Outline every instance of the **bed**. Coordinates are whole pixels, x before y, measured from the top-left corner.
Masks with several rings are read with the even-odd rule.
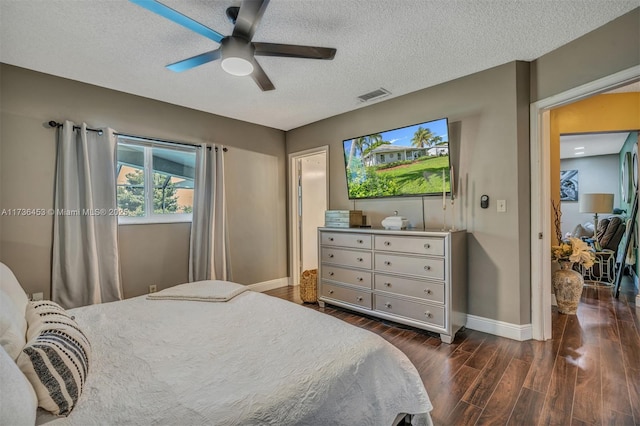
[[[325,314],[265,294],[242,290],[224,302],[184,300],[150,300],[143,296],[121,301],[67,310],[90,343],[89,371],[77,401],[67,417],[55,416],[39,408],[35,423],[51,425],[136,424],[189,425],[211,424],[222,425],[393,425],[409,413],[412,424],[431,425],[429,413],[432,407],[418,372],[402,352],[377,335]],[[8,393],[3,391],[1,405],[7,411]],[[3,278],[3,300],[8,298]]]

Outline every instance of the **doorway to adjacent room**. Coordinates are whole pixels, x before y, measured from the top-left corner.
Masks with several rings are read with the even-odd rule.
[[[306,270],[317,269],[318,265],[317,240],[317,228],[324,225],[324,214],[328,207],[328,145],[318,148],[289,154],[289,193],[290,249],[290,276],[292,285],[299,285],[302,272]]]

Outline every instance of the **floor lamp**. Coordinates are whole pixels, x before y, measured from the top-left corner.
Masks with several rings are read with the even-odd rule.
[[[594,213],[594,240],[597,245],[598,221],[598,213],[611,213],[613,209],[614,194],[600,193],[586,193],[580,195],[579,209],[580,213]]]

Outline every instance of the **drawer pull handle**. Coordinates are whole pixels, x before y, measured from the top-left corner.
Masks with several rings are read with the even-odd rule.
[[[385,305],[385,307],[390,309],[391,308],[391,304],[388,302],[386,303],[385,303],[384,307]]]
[[[426,311],[425,314],[428,318],[432,318],[434,316],[428,311]]]
[[[333,294],[334,292],[334,290],[329,290],[329,294]]]
[[[357,281],[362,282],[363,280],[363,278],[361,277],[357,277]]]
[[[363,298],[359,296],[357,297],[357,301],[362,302],[363,300]]]
[[[334,272],[329,272],[329,276],[334,276]]]
[[[431,270],[431,266],[428,265],[423,268],[427,271],[430,271]]]
[[[430,295],[432,294],[432,293],[431,289],[424,289],[424,292]]]
[[[328,240],[330,241],[334,241],[334,238],[333,237],[329,237]]]
[[[334,254],[329,254],[328,256],[329,258],[333,258],[334,256]]]
[[[384,285],[388,287],[392,286],[391,285],[391,283],[389,282],[385,282]]]
[[[424,244],[424,248],[427,249],[429,249],[431,247],[430,244],[426,243],[428,244]]]
[[[389,246],[392,244],[388,241],[385,241],[384,244],[385,246]]]
[[[359,262],[362,262],[363,260],[363,258],[359,258],[361,257],[357,258],[358,263]]]
[[[389,261],[385,261],[384,264],[388,266],[392,265],[391,264],[391,262]]]
[[[362,239],[358,239],[357,242],[357,243],[362,244],[363,244],[363,240]]]

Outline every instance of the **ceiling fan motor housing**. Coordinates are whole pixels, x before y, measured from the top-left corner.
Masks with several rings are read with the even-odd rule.
[[[255,49],[251,42],[249,42],[240,37],[228,36],[221,41],[221,49],[222,65],[223,69],[229,73],[236,75],[249,75],[253,70],[253,61]]]

